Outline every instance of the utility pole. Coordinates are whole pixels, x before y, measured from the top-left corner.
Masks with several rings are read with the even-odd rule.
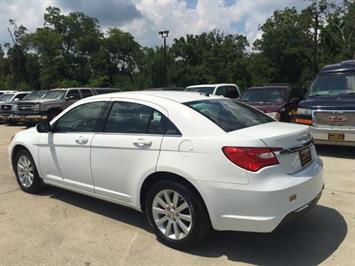
[[[319,19],[319,15],[318,8],[316,5],[314,15],[315,15],[314,19],[315,23],[314,28],[314,40],[313,63],[313,78],[316,76],[318,71],[317,66],[317,61],[318,43],[318,35]]]
[[[163,31],[159,31],[159,35],[163,38],[163,42],[164,58],[165,71],[164,76],[164,85],[167,86],[168,84],[167,80],[168,72],[167,59],[166,42],[166,38],[168,37],[169,33],[168,29]]]

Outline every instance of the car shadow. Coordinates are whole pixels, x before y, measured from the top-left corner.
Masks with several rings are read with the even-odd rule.
[[[209,257],[211,258],[225,256],[231,261],[248,263],[260,265],[318,265],[329,257],[339,246],[347,235],[347,225],[343,217],[337,210],[323,206],[317,205],[314,209],[307,214],[291,222],[282,226],[270,234],[235,232],[226,231],[222,232],[213,231],[208,237],[194,248],[185,252],[196,256]],[[54,199],[61,201],[110,218],[115,220],[141,228],[151,233],[151,231],[144,214],[129,208],[61,189],[57,188],[50,188],[41,195],[45,196],[49,196]]]
[[[348,159],[355,159],[355,147],[342,146],[324,145],[316,145],[316,149],[319,155],[322,156],[332,157]]]

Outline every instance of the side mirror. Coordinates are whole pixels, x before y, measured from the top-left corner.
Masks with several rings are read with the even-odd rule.
[[[46,133],[51,132],[51,128],[49,122],[47,121],[42,121],[38,123],[36,127],[37,131],[40,133]]]
[[[75,99],[74,98],[74,96],[66,96],[65,99],[66,101],[71,100]]]
[[[291,98],[290,101],[290,103],[298,103],[300,100],[300,98]]]
[[[14,101],[19,101],[19,98],[15,98]]]

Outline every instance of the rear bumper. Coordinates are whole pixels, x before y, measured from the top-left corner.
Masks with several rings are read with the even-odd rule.
[[[336,145],[349,146],[355,146],[355,128],[353,129],[349,128],[333,127],[311,127],[311,133],[313,137],[316,144]],[[330,133],[339,133],[344,134],[344,141],[332,141],[328,139],[329,132]]]
[[[296,174],[271,177],[266,177],[267,181],[261,181],[261,185],[250,183],[246,185],[200,181],[198,182],[199,188],[205,197],[206,205],[209,212],[213,228],[217,230],[247,231],[250,232],[272,232],[285,218],[310,207],[312,203],[317,201],[324,186],[322,177],[323,173],[322,162],[318,157],[314,162],[305,169]]]

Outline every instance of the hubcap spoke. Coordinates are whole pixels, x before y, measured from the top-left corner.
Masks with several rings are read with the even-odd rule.
[[[165,216],[164,217],[157,221],[156,223],[157,225],[161,225],[162,224],[168,220],[168,218],[169,217]]]
[[[185,209],[189,207],[188,206],[186,202],[184,201],[179,207],[178,206],[176,210],[179,212],[180,212]]]
[[[184,233],[187,234],[188,233],[188,229],[186,225],[179,219],[177,219],[177,223]]]
[[[158,207],[153,207],[153,210],[159,213],[166,215],[167,215],[170,213],[166,210],[162,209]]]
[[[178,203],[179,195],[179,194],[174,192],[173,197],[173,207],[176,208]]]
[[[177,223],[175,222],[174,221],[173,225],[175,237],[176,240],[180,239],[180,234]]]
[[[179,218],[186,221],[191,222],[191,215],[181,214],[179,214]]]
[[[173,222],[169,219],[165,232],[165,235],[168,236],[170,235],[172,224]]]

